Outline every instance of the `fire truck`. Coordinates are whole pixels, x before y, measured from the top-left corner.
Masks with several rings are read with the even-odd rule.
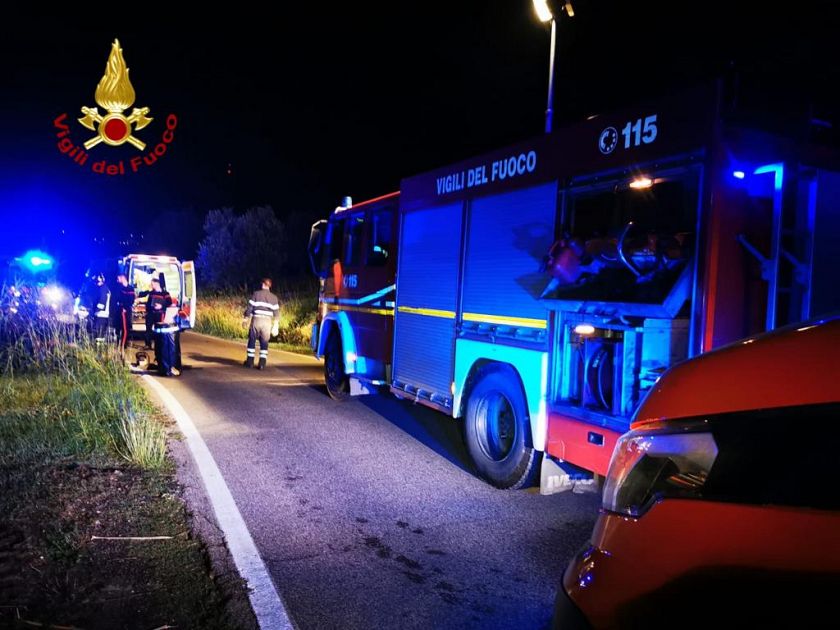
[[[348,200],[312,229],[309,249],[314,271],[320,276],[319,316],[312,335],[313,353],[323,358],[329,395],[340,400],[382,389],[463,421],[466,445],[479,474],[498,488],[519,488],[532,483],[542,466],[541,488],[545,492],[568,488],[578,479],[606,474],[612,451],[643,397],[670,366],[691,357],[770,329],[807,320],[840,308],[840,247],[840,160],[825,137],[829,124],[809,118],[754,116],[733,107],[719,83],[607,115],[599,115],[546,135],[401,181],[400,191],[353,206]]]

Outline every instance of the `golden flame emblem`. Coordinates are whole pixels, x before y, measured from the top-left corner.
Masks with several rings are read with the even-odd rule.
[[[127,142],[141,151],[147,145],[132,135],[133,130],[139,130],[147,126],[153,119],[146,116],[150,111],[148,107],[134,108],[129,116],[123,115],[123,111],[129,108],[135,101],[135,91],[129,79],[129,70],[125,62],[119,41],[115,39],[106,65],[105,72],[96,89],[94,101],[108,113],[100,116],[97,108],[82,107],[83,118],[78,119],[81,124],[98,134],[84,143],[85,148],[89,149],[101,142],[115,147]]]
[[[129,70],[126,65],[118,40],[115,40],[106,66],[105,72],[96,89],[95,98],[97,104],[110,112],[119,113],[131,106],[135,99],[135,93],[129,78]]]

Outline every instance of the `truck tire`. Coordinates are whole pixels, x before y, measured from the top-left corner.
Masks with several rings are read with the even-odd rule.
[[[538,453],[531,445],[529,420],[525,396],[517,372],[508,366],[498,365],[483,370],[468,399],[465,421],[465,437],[468,450],[480,476],[496,487],[503,489],[518,489],[531,485],[539,467]]]
[[[332,330],[329,334],[324,355],[324,362],[325,384],[330,397],[338,401],[347,401],[350,397],[349,380],[344,370],[343,354],[340,336],[336,330]]]

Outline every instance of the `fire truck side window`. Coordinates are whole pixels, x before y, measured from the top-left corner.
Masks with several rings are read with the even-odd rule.
[[[340,220],[330,224],[329,245],[329,254],[330,262],[339,261],[343,259],[344,238],[345,220]]]
[[[388,258],[390,253],[392,240],[392,228],[393,208],[387,208],[378,211],[373,214],[371,225],[371,231],[367,256],[367,266],[383,266],[387,264]]]
[[[357,266],[361,264],[362,258],[362,247],[364,235],[365,220],[363,215],[354,215],[349,220],[349,228],[345,233],[344,264],[348,266]]]

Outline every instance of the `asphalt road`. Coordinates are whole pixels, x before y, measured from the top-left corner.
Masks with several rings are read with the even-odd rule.
[[[191,334],[181,337],[185,372],[178,378],[160,379],[192,417],[220,468],[295,625],[300,628],[543,628],[549,624],[554,594],[568,559],[588,540],[598,504],[594,495],[563,494],[544,497],[533,490],[508,492],[493,489],[470,473],[458,422],[427,409],[386,395],[362,397],[343,404],[330,400],[322,383],[322,364],[312,358],[271,350],[267,371],[243,369],[244,345]]]

